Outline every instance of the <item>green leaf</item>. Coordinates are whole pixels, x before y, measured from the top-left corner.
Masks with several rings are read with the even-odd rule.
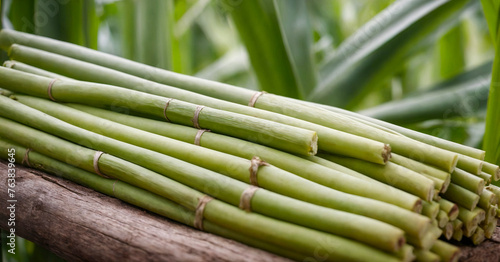
[[[439,77],[442,79],[448,79],[455,76],[463,71],[465,67],[464,36],[463,31],[462,24],[460,23],[444,34],[438,42],[439,60]]]
[[[485,133],[483,145],[483,148],[486,152],[485,160],[498,165],[500,164],[500,120],[500,107],[499,103],[500,99],[500,32],[496,32],[496,52],[493,64],[492,76],[487,108],[486,121]],[[498,26],[496,30],[500,30]]]
[[[34,22],[34,14],[35,6],[34,1],[12,1],[10,7],[10,11],[8,17],[12,24],[14,29],[20,31],[30,33],[34,33],[35,29]]]
[[[143,1],[125,0],[120,2],[118,7],[121,12],[117,12],[121,22],[121,39],[125,57],[136,61],[157,67],[168,69],[172,69],[172,30],[173,26],[170,22],[173,11],[170,11],[173,7],[172,1],[155,0]]]
[[[405,62],[405,56],[412,48],[432,35],[444,25],[449,26],[448,20],[455,20],[464,9],[464,7],[471,8],[475,5],[475,1],[463,0],[424,0],[420,1],[402,0],[394,3],[376,16],[345,41],[341,45],[334,55],[323,64],[320,69],[320,82],[308,99],[316,102],[350,108],[355,107],[360,101],[401,69],[401,65]]]
[[[260,84],[262,90],[277,94],[296,98],[303,97],[311,90],[315,83],[311,44],[312,40],[312,33],[309,23],[305,1],[296,0],[284,2],[280,0],[273,1],[259,0],[243,0],[240,4],[232,8],[231,17],[246,48],[252,65]]]
[[[429,88],[427,92],[422,92],[397,101],[393,101],[359,112],[365,115],[396,124],[400,125],[414,123],[431,119],[444,119],[454,117],[464,117],[475,116],[478,111],[485,108],[488,97],[488,92],[490,81],[490,72],[484,68],[491,68],[491,63],[487,63],[473,70],[474,74],[467,72],[443,83],[438,84],[434,87]],[[464,74],[470,78],[465,80]]]
[[[486,20],[487,20],[488,25],[491,35],[491,37],[494,43],[497,39],[497,32],[499,31],[500,17],[500,1],[496,0],[481,0],[481,2]]]

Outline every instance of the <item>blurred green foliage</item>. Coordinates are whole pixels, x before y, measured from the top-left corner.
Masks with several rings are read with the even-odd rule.
[[[498,86],[498,74],[491,75],[491,67],[498,68],[499,56],[494,59],[499,27],[499,2],[494,0],[334,0],[147,0],[1,0],[1,26],[67,41],[170,70],[253,89],[259,89],[287,96],[300,98],[355,110],[427,133],[476,147],[481,147],[486,129],[489,161],[500,161],[498,122],[500,118],[500,103],[489,103],[486,121],[488,88]],[[489,95],[499,102],[499,92],[491,88]],[[2,53],[0,59],[5,60],[6,54]]]

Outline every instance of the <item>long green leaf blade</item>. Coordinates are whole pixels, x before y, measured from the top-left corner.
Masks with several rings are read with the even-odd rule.
[[[307,18],[307,10],[304,1],[295,0],[284,3],[272,1],[259,0],[253,1],[245,0],[233,9],[231,15],[240,36],[248,52],[251,63],[258,79],[262,90],[278,94],[296,98],[302,97],[314,83],[313,67],[312,63],[310,43],[306,38],[313,38]],[[303,19],[294,19],[295,15]],[[298,42],[294,41],[300,38]]]
[[[489,28],[493,43],[497,40],[497,36],[496,32],[498,32],[500,21],[500,1],[496,0],[481,0],[481,2],[486,20]]]
[[[438,84],[434,87],[429,88],[429,91],[420,93],[401,100],[389,102],[360,112],[365,115],[396,124],[407,124],[432,119],[437,119],[448,118],[458,116],[465,117],[473,115],[478,111],[485,107],[488,96],[488,90],[490,83],[490,72],[483,68],[492,68],[489,62],[472,70],[483,74],[472,74],[468,72],[463,73],[471,78],[465,80],[463,75],[456,76],[460,81],[454,79]]]
[[[488,101],[487,109],[485,133],[484,137],[483,148],[486,152],[485,160],[496,164],[500,164],[500,134],[499,130],[500,108],[499,102],[500,98],[500,21],[499,15],[500,9],[500,2],[491,0],[487,1],[482,0],[482,2],[488,24],[489,24],[490,32],[495,40],[496,52],[493,64],[492,77]]]
[[[365,96],[375,89],[381,83],[400,70],[406,54],[410,51],[412,47],[425,40],[443,25],[448,25],[447,21],[456,19],[464,8],[474,6],[474,2],[467,0],[424,0],[420,1],[402,0],[397,1],[375,17],[341,45],[334,55],[323,64],[320,70],[320,82],[308,99],[317,102],[344,107],[353,108]]]

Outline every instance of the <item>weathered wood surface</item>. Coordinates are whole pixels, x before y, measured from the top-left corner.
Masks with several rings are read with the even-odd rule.
[[[68,261],[290,261],[270,253],[244,245],[240,243],[211,234],[199,231],[137,208],[119,200],[99,193],[69,181],[26,168],[16,167],[16,234],[39,244]],[[7,208],[7,164],[1,160],[0,165],[0,219],[2,228],[6,230],[6,222],[9,214]]]
[[[17,201],[16,216],[16,234],[37,243],[69,261],[290,261],[281,257],[211,234],[199,231],[129,205],[117,199],[99,193],[66,180],[31,169],[16,166],[16,197]],[[462,262],[500,262],[500,228],[497,228],[493,239],[486,241],[478,247],[462,246],[463,253]],[[7,170],[5,161],[0,161],[0,215],[1,227],[5,230],[8,213],[6,208],[7,198],[7,187],[6,182]]]

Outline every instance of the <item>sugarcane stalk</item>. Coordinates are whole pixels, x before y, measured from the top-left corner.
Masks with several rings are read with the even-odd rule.
[[[485,232],[481,227],[477,227],[476,231],[474,233],[471,238],[472,243],[477,246],[478,245],[480,245],[486,239],[485,236]]]
[[[465,171],[458,168],[456,168],[451,175],[451,181],[455,184],[460,186],[466,189],[479,195],[481,194],[483,190],[485,185],[485,181],[480,177],[469,173]]]
[[[201,146],[245,158],[250,158],[257,155],[267,162],[280,168],[315,182],[341,191],[382,201],[419,213],[421,209],[421,200],[415,196],[367,177],[352,170],[326,160],[315,157],[307,157],[311,161],[274,149],[242,140],[209,132],[205,132],[200,140],[200,146]],[[117,113],[106,110],[75,104],[66,104],[69,106],[88,113],[110,120],[147,131],[153,133],[192,143],[195,139],[197,133],[196,129],[184,126]],[[372,181],[376,181],[378,185],[355,179],[364,177]],[[313,163],[316,158],[332,165],[324,166],[317,162]],[[349,176],[345,174],[341,172],[349,172]],[[358,176],[354,175],[356,172]]]
[[[445,199],[441,199],[437,201],[439,203],[440,209],[444,211],[447,215],[449,217],[450,221],[454,221],[458,216],[458,207],[456,204]]]
[[[500,200],[500,187],[499,187],[495,185],[489,184],[491,185],[486,186],[486,189],[489,191],[494,193],[497,197],[497,201]]]
[[[447,191],[442,194],[443,198],[450,201],[455,203],[460,206],[468,209],[469,210],[473,210],[477,205],[479,201],[480,197],[480,196],[464,188],[453,183],[450,183],[450,184]]]
[[[481,193],[480,198],[480,199],[478,203],[478,206],[486,210],[487,209],[489,209],[491,205],[496,205],[498,201],[498,199],[496,195],[492,192],[488,190],[485,190]]]
[[[142,71],[142,73],[135,74],[147,79],[153,79],[159,82],[155,76],[165,74],[170,75],[167,77],[163,77],[164,80],[169,79],[165,84],[176,86],[189,90],[210,95],[222,99],[245,105],[249,102],[255,94],[247,90],[227,85],[177,74],[149,67],[123,59],[111,56],[106,59],[117,61],[128,65],[124,67],[116,68],[117,64],[108,64],[109,61],[100,60],[105,56],[97,52],[89,50],[79,50],[79,47],[68,44],[57,42],[53,43],[57,45],[64,45],[67,47],[55,50],[48,45],[39,45],[32,42],[43,42],[52,40],[36,37],[29,41],[21,40],[31,37],[11,31],[4,31],[0,36],[0,41],[4,42],[1,47],[6,48],[8,44],[17,43],[22,43],[42,49],[72,57],[76,57],[81,60],[85,60],[134,75],[134,72]],[[277,96],[269,95],[264,95],[254,106],[262,108],[272,111],[286,114],[309,121],[313,121],[321,125],[334,126],[342,130],[352,132],[352,130],[361,132],[365,136],[375,137],[379,135],[380,141],[383,139],[389,140],[404,154],[411,156],[417,152],[426,156],[426,161],[432,164],[441,165],[446,171],[452,171],[456,162],[456,155],[426,145],[421,142],[418,146],[408,147],[408,144],[414,144],[415,141],[411,141],[403,137],[402,139],[395,136],[388,139],[385,132],[377,133],[378,129],[366,125],[362,125],[358,128],[354,127],[341,114],[325,114],[329,111],[320,110],[315,107],[306,106],[301,103],[296,103],[296,106],[291,107],[288,99]],[[80,56],[81,51],[85,53],[89,52],[93,55]],[[122,69],[132,66],[132,71]],[[180,83],[174,80],[184,79]],[[368,133],[361,130],[370,129]],[[407,148],[414,148],[411,152]],[[437,157],[438,154],[445,158]],[[395,140],[401,140],[401,142],[395,142]],[[240,93],[238,96],[234,93]]]
[[[400,261],[406,262],[410,262],[415,260],[414,250],[413,246],[406,244],[399,250],[399,251],[395,253],[395,256],[402,260]]]
[[[306,155],[314,155],[317,150],[317,134],[312,131],[243,115],[206,107],[201,110],[197,105],[177,100],[170,101],[165,98],[136,91],[122,88],[98,84],[73,81],[58,80],[54,82],[49,78],[39,76],[0,67],[1,85],[12,91],[24,93],[44,98],[49,98],[48,90],[49,84],[52,88],[51,94],[54,99],[63,102],[72,102],[119,106],[127,108],[156,117],[167,118],[171,121],[180,124],[208,128],[214,131],[269,145],[285,151]],[[194,115],[199,112],[198,117]]]
[[[421,142],[453,152],[457,152],[461,155],[469,156],[476,159],[483,160],[485,156],[485,151],[464,145],[444,139],[419,132],[410,129],[377,119],[366,116],[358,113],[335,107],[326,105],[317,104],[309,102],[302,102],[312,105],[347,116],[354,120],[361,121],[365,123],[370,123],[374,127],[384,130],[388,130],[394,133],[408,137]]]
[[[453,225],[453,229],[454,231],[459,230],[463,227],[463,223],[460,219],[456,219],[452,221]]]
[[[249,213],[217,200],[212,200],[205,206],[203,224],[206,225],[208,221],[218,227],[224,227],[249,237],[258,239],[287,250],[291,250],[301,253],[305,256],[313,256],[318,250],[318,244],[329,252],[328,260],[332,261],[341,260],[354,261],[366,259],[370,255],[374,255],[376,260],[381,261],[387,259],[390,261],[399,261],[398,259],[386,253],[362,244],[335,236],[266,217],[255,213]],[[102,156],[103,159],[99,163],[103,173],[108,174],[112,173],[115,176],[124,171],[143,176],[149,173],[157,177],[162,177],[162,176],[143,168],[136,166],[117,158],[107,155]],[[183,198],[188,198],[193,201],[182,200],[187,203],[192,201],[191,210],[195,210],[199,198],[203,197],[203,194],[180,184],[167,187]],[[344,252],[342,248],[346,250],[351,249],[350,253],[356,251],[363,253],[352,255]],[[183,214],[179,217],[184,220],[189,218],[187,215]],[[228,216],[232,218],[228,222],[224,216]],[[125,197],[129,192],[124,192]],[[194,194],[198,196],[193,198]],[[112,185],[108,190],[112,189]],[[185,188],[183,192],[182,187]]]
[[[475,209],[471,211],[466,209],[459,206],[459,214],[458,219],[463,222],[463,228],[464,232],[463,232],[466,237],[471,237],[473,233],[476,229],[478,227],[479,223],[483,221],[485,217],[485,212],[483,209],[479,208],[475,208]]]
[[[486,212],[485,218],[483,222],[483,223],[487,224],[496,219],[497,218],[495,218],[497,214],[498,207],[495,203],[495,205],[491,205],[490,207],[485,210]]]
[[[441,240],[437,240],[430,250],[435,253],[439,256],[441,257],[441,261],[452,261],[454,262],[459,260],[460,256],[460,250],[459,248]]]
[[[491,183],[492,181],[492,175],[489,174],[485,172],[481,172],[478,176],[482,178],[484,181],[485,179],[485,184],[487,185]]]
[[[194,211],[186,208],[166,198],[129,184],[119,180],[109,179],[102,177],[42,155],[36,152],[30,151],[29,158],[30,167],[38,169],[72,181],[79,184],[93,189],[109,196],[114,197],[123,201],[192,227],[194,227],[195,216]],[[305,256],[272,244],[243,235],[224,228],[207,220],[203,220],[203,229],[208,232],[213,233],[228,238],[262,249],[296,260],[303,260]],[[0,150],[5,152],[7,149],[14,148],[16,152],[15,157],[17,163],[22,163],[27,148],[0,139]],[[1,157],[6,158],[5,154]]]
[[[377,180],[415,195],[427,201],[431,201],[434,195],[434,185],[433,181],[413,171],[393,163],[389,162],[384,166],[374,164],[364,161],[360,161],[356,159],[320,153],[318,156],[369,176]]]
[[[452,238],[454,231],[453,227],[453,223],[449,221],[450,222],[446,223],[444,227],[442,228],[443,232],[443,236],[444,236],[446,240],[450,240]]]
[[[491,175],[494,181],[498,181],[500,178],[500,168],[499,166],[488,162],[484,162],[483,164],[482,171],[486,173]]]
[[[442,230],[436,226],[433,226],[427,233],[424,237],[419,240],[411,236],[406,236],[407,240],[408,243],[412,245],[416,248],[425,250],[429,250],[434,244],[441,235],[442,234]]]
[[[433,180],[437,187],[440,187],[440,192],[445,192],[447,189],[451,180],[451,176],[450,173],[444,171],[436,168],[417,161],[394,153],[392,153],[391,161],[397,164],[407,168],[423,175]]]
[[[240,197],[248,185],[239,181],[226,177],[216,173],[158,153],[111,139],[73,126],[35,110],[13,101],[22,106],[14,106],[6,101],[2,101],[1,106],[11,106],[18,114],[14,114],[8,110],[3,110],[19,121],[24,121],[20,114],[31,117],[30,124],[34,125],[41,129],[49,130],[69,140],[76,141],[86,146],[116,155],[133,163],[151,168],[151,170],[173,178],[180,182],[211,195],[233,205],[238,205]],[[374,222],[378,227],[388,231],[382,235],[378,233],[373,235],[373,245],[379,246],[385,250],[398,250],[404,243],[403,231],[395,227],[379,221],[356,215],[314,205],[277,194],[260,188],[252,197],[251,208],[255,212],[273,217],[297,224],[307,224],[313,228],[329,232],[335,231],[339,235],[351,235],[348,237],[364,242],[372,242],[366,236],[372,234],[367,229],[370,225],[359,226],[367,222]],[[30,147],[44,154],[51,156],[50,148],[54,149],[57,143],[66,143],[66,147],[75,145],[52,136],[5,119],[0,120],[0,135],[6,138]],[[92,162],[94,150],[76,147],[80,157],[85,151],[87,161],[79,164],[84,164],[88,171],[94,168]],[[343,214],[345,218],[351,217],[345,221],[341,222]],[[101,170],[106,172],[106,165]],[[347,227],[352,229],[346,231]],[[49,142],[49,145],[43,145]]]
[[[415,253],[417,262],[437,262],[441,261],[441,258],[436,254],[428,250],[416,250]]]
[[[247,183],[251,183],[248,169],[251,165],[250,161],[230,155],[178,141],[123,125],[88,114],[81,111],[45,100],[21,95],[15,95],[18,101],[64,121],[90,131],[99,133],[105,136],[168,155],[234,178]],[[375,219],[380,218],[393,224],[395,220],[382,215],[386,212],[392,212],[399,215],[418,217],[416,214],[392,207],[384,203],[339,192],[317,184],[284,171],[272,166],[261,166],[258,171],[257,179],[259,186],[281,194],[322,206],[367,216]],[[207,163],[205,159],[212,159]],[[399,227],[403,223],[397,223]]]
[[[440,205],[437,202],[433,201],[423,201],[422,204],[422,215],[424,215],[430,218],[430,219],[434,219],[436,218],[438,214],[440,209]]]
[[[489,222],[490,223],[485,224],[481,227],[484,231],[484,235],[487,239],[491,239],[497,227],[497,220],[495,217],[494,219]]]
[[[457,241],[461,241],[463,238],[463,230],[459,228],[459,229],[454,230],[454,232],[452,238]]]
[[[24,63],[12,60],[8,60],[10,61],[5,61],[3,65],[5,67],[10,68],[28,73],[47,77],[51,78],[64,79],[69,79],[67,77],[47,71],[36,67],[34,67]]]
[[[28,62],[23,59],[17,59],[40,68],[76,79],[108,84],[113,84],[117,86],[133,89],[139,91],[183,101],[229,112],[256,117],[291,126],[316,131],[321,138],[319,141],[319,148],[324,151],[354,157],[379,164],[383,164],[389,159],[391,150],[389,145],[384,143],[329,128],[302,120],[271,112],[237,104],[201,95],[173,87],[160,84],[102,67],[38,50],[13,44],[9,52],[13,57],[22,58],[17,56],[20,54],[29,56],[33,55],[37,61]],[[40,59],[48,59],[52,60],[50,68],[46,68],[43,63],[39,64]],[[79,67],[79,73],[73,76],[70,67]],[[57,71],[57,69],[65,71]]]
[[[443,229],[449,221],[449,217],[447,215],[443,210],[439,210],[437,217],[438,225],[439,228]]]
[[[481,173],[482,167],[484,163],[482,160],[470,157],[469,156],[459,155],[456,167],[475,175],[479,175]]]

